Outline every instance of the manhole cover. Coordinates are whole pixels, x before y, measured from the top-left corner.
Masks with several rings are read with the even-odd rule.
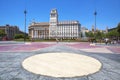
[[[82,76],[92,74],[100,70],[101,66],[101,63],[97,60],[91,57],[86,56],[78,54],[70,53],[43,53],[45,54],[41,54],[33,56],[32,56],[24,60],[22,64],[24,68],[25,69],[33,73],[43,75],[55,77],[71,77]]]

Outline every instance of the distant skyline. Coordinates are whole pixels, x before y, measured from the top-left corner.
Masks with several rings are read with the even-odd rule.
[[[26,8],[27,12],[27,30],[29,25],[34,19],[37,22],[49,22],[49,18],[50,12],[53,8],[56,8],[58,12],[59,17],[59,21],[72,20],[78,20],[82,26],[83,26],[91,30],[92,26],[93,25],[95,24],[95,20],[94,16],[95,8],[97,12],[96,20],[96,24],[97,28],[101,30],[105,30],[108,25],[108,28],[112,28],[117,26],[117,25],[120,21],[120,9],[119,11],[120,5],[120,0],[58,0],[60,1],[56,0],[0,0],[0,25],[5,25],[7,24],[19,26],[20,30],[24,31],[24,11]]]

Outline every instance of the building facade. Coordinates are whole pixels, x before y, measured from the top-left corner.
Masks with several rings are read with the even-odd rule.
[[[33,22],[29,27],[29,36],[33,39],[48,39],[49,37],[49,23],[46,22],[38,23]]]
[[[81,24],[77,21],[58,21],[58,13],[56,9],[52,9],[54,10],[51,10],[50,15],[50,20],[49,22],[45,22],[37,23],[33,22],[29,27],[29,36],[31,36],[31,38],[36,39],[57,39],[55,38],[60,39],[76,39],[80,38],[80,34],[81,30],[80,32]]]
[[[7,25],[5,26],[0,26],[0,29],[4,31],[6,35],[4,37],[9,40],[14,39],[15,34],[19,34],[19,28],[17,26],[13,26]]]
[[[57,28],[56,32],[57,30],[57,36],[58,38],[67,39],[76,39],[80,38],[80,25],[78,21],[60,21],[62,22],[58,22]]]

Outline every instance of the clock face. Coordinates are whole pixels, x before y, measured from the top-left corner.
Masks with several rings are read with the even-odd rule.
[[[51,14],[51,17],[55,17],[55,14]]]

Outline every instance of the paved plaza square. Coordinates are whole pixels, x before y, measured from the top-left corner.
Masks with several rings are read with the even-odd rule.
[[[92,43],[86,42],[57,42],[59,43],[53,42],[26,42],[28,43],[21,42],[7,41],[3,41],[1,42],[0,43],[0,80],[119,80],[120,78],[120,45],[111,44],[111,45],[100,44],[96,43],[95,45],[89,45]]]

